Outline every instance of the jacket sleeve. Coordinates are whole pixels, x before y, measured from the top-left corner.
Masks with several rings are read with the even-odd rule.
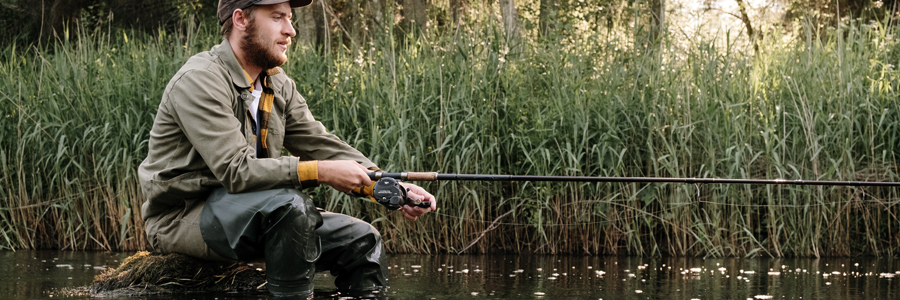
[[[285,148],[294,155],[306,160],[353,160],[370,169],[377,168],[375,164],[359,151],[346,143],[336,136],[327,132],[323,124],[314,119],[309,109],[306,101],[296,90],[295,82],[288,80],[284,85],[284,94],[286,98],[285,117]]]
[[[236,193],[283,187],[303,188],[316,182],[300,182],[298,178],[299,162],[297,157],[264,158],[260,159],[255,157],[255,151],[244,136],[241,122],[235,115],[232,105],[236,99],[229,88],[232,83],[222,76],[218,76],[207,70],[200,69],[186,72],[174,82],[168,94],[169,111],[191,145],[180,145],[176,147],[191,146],[201,157],[213,174],[230,193]]]

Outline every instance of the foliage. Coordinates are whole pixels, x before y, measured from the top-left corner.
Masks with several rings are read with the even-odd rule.
[[[78,27],[93,29],[113,27],[140,30],[149,33],[161,28],[171,31],[186,22],[196,22],[193,16],[208,16],[209,20],[214,20],[218,0],[165,0],[161,1],[139,0],[44,0],[38,3],[28,0],[0,0],[0,11],[3,15],[0,24],[3,28],[0,32],[0,45],[15,40],[21,45],[36,44],[59,41],[59,37],[71,29]]]
[[[734,36],[726,36],[724,45],[707,38],[672,35],[664,38],[659,51],[644,53],[629,29],[581,31],[540,40],[527,38],[523,53],[512,53],[497,19],[485,18],[463,25],[458,32],[435,31],[403,41],[390,34],[374,37],[370,48],[360,52],[337,51],[327,56],[308,48],[293,48],[286,68],[319,120],[386,170],[549,175],[756,178],[898,181],[900,106],[897,100],[896,29],[876,23],[841,25],[826,34],[803,29],[799,39],[784,39],[775,32],[759,41],[759,54],[734,46]],[[433,182],[421,183],[438,197],[440,210],[413,223],[374,204],[354,199],[325,187],[311,190],[319,206],[365,219],[379,227],[391,252],[520,252],[659,255],[746,256],[896,255],[900,249],[897,188],[812,187],[736,185]],[[0,248],[48,248],[129,250],[146,248],[139,208],[143,201],[133,172],[145,155],[147,135],[164,85],[188,57],[219,42],[216,26],[202,26],[174,34],[146,35],[136,31],[76,31],[78,37],[46,49],[8,45],[0,51],[0,75],[11,79],[0,84]]]
[[[879,20],[891,15],[897,8],[898,1],[893,0],[883,1],[857,0],[809,0],[805,1],[788,1],[786,12],[787,18],[792,18],[812,20],[816,25],[827,26],[833,26],[837,24],[842,20],[857,18],[865,20]]]
[[[143,226],[140,220],[140,189],[136,180],[136,167],[145,155],[150,125],[163,90],[170,76],[193,54],[208,48],[220,40],[214,30],[201,31],[189,27],[186,34],[149,36],[136,31],[117,31],[113,33],[78,31],[76,40],[63,36],[61,42],[46,49],[32,48],[21,49],[15,44],[4,47],[0,53],[0,74],[10,79],[0,83],[5,90],[0,93],[0,196],[0,223],[3,227],[0,248],[135,249],[144,246]]]

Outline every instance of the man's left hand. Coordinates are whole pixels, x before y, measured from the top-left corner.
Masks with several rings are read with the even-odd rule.
[[[418,206],[405,205],[400,208],[405,218],[415,221],[419,217],[430,211],[436,210],[437,206],[436,200],[432,194],[428,193],[425,189],[413,184],[404,182],[399,184],[403,187],[407,189],[407,197],[414,200],[428,201],[431,203],[431,207],[427,208],[418,207]]]

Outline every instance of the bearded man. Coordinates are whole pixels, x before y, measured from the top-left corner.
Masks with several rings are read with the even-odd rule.
[[[310,113],[305,99],[299,95],[294,82],[278,67],[287,61],[286,52],[295,33],[291,23],[292,8],[310,4],[311,0],[220,0],[217,14],[225,41],[209,50],[192,56],[166,86],[149,138],[149,154],[137,170],[145,200],[142,211],[150,246],[160,253],[181,253],[203,259],[232,260],[265,259],[268,291],[274,296],[311,298],[313,289],[312,280],[316,270],[329,270],[336,276],[335,283],[339,290],[354,293],[377,290],[388,286],[388,276],[380,234],[370,224],[348,216],[319,210],[301,190],[323,184],[356,196],[371,196],[373,183],[366,173],[378,167],[358,151],[328,132]],[[409,198],[432,202],[429,208],[405,206],[400,209],[406,218],[413,220],[436,208],[435,198],[419,186],[403,183]],[[290,152],[291,156],[281,156],[282,147]]]

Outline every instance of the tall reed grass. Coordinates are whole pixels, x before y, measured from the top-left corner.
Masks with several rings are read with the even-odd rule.
[[[526,41],[527,48],[511,47],[497,22],[486,21],[465,26],[459,33],[398,38],[388,35],[378,37],[362,53],[336,52],[326,55],[297,46],[284,68],[294,79],[319,120],[386,170],[547,175],[756,178],[897,181],[900,146],[900,111],[894,30],[871,24],[844,26],[829,34],[805,33],[789,42],[776,35],[760,42],[760,53],[705,39],[691,39],[683,45],[672,35],[655,52],[632,48],[637,44],[629,35],[604,33]],[[818,187],[742,185],[433,182],[421,184],[438,197],[440,210],[413,223],[378,206],[323,188],[311,190],[319,206],[366,219],[379,227],[391,252],[503,252],[731,256],[800,256],[897,255],[900,251],[900,199],[897,188]],[[48,49],[19,49],[14,44],[1,51],[0,75],[12,79],[0,82],[0,130],[0,248],[139,249],[146,247],[139,210],[142,199],[134,171],[146,153],[146,138],[165,83],[189,56],[220,42],[213,29],[189,28],[186,33],[135,38],[133,33],[80,31],[77,38]]]
[[[147,153],[148,130],[168,78],[192,55],[218,40],[213,32],[203,32],[200,38],[198,28],[188,28],[185,34],[170,35],[162,32],[157,36],[143,36],[132,31],[82,30],[64,33],[58,44],[44,48],[22,48],[16,44],[7,45],[0,53],[0,76],[7,79],[0,82],[0,144],[0,227],[0,249],[56,248],[61,249],[138,249],[146,247],[139,207],[143,202],[136,176],[136,167]]]

